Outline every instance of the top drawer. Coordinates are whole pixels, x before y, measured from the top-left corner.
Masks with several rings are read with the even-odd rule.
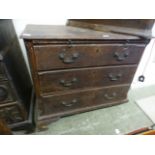
[[[110,65],[131,64],[137,64],[139,61],[143,52],[145,45],[143,44],[125,45],[121,44],[79,44],[75,45],[75,44],[70,46],[68,45],[46,45],[34,46],[34,51],[35,53],[37,70],[41,71],[42,70],[59,69],[66,68],[87,67],[91,66],[91,67],[95,66]]]

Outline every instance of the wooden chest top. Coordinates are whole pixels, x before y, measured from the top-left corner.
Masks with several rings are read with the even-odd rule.
[[[37,25],[28,25],[25,29],[21,36],[24,40],[27,50],[36,94],[36,103],[38,107],[37,111],[39,124],[41,124],[57,118],[78,113],[100,108],[119,104],[127,101],[127,94],[135,72],[143,52],[149,40],[147,39],[132,35],[113,33],[106,31],[98,31],[74,27],[68,26]]]
[[[103,32],[92,30],[80,28],[77,28],[69,26],[62,26],[42,25],[27,25],[24,31],[21,36],[22,38],[27,39],[49,39],[53,40],[56,39],[61,40],[66,39],[87,40],[85,39],[92,40],[139,40],[140,38],[141,37],[130,35],[120,34],[108,32]]]

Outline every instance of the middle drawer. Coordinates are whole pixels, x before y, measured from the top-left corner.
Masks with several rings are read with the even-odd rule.
[[[123,66],[103,67],[84,68],[78,69],[59,70],[55,71],[39,72],[38,74],[40,85],[40,93],[43,94],[49,94],[47,93],[53,94],[57,93],[61,91],[66,91],[71,90],[88,88],[99,87],[114,85],[123,84],[128,84],[132,82],[133,76],[136,70],[137,66],[138,65],[127,65]]]

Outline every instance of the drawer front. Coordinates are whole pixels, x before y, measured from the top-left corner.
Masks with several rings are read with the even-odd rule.
[[[6,81],[2,82],[0,82],[0,104],[1,104],[14,101],[15,99],[14,94],[13,96],[12,90],[8,82]]]
[[[99,87],[115,85],[122,84],[127,84],[132,82],[133,76],[136,70],[137,66],[137,65],[128,66],[110,67],[98,67],[79,69],[74,69],[62,70],[47,72],[40,72],[39,74],[40,88],[40,93],[43,94],[49,93],[53,94],[58,92],[71,90],[88,88]]]
[[[104,106],[117,102],[119,102],[126,99],[128,88],[129,90],[129,85],[124,85],[120,87],[112,87],[96,89],[71,93],[61,95],[51,96],[42,97],[42,101],[39,105],[40,112],[40,116],[51,115],[61,115],[59,116],[66,114],[64,113],[69,113],[73,110],[77,110],[81,108],[85,108],[98,105],[106,105]]]
[[[93,66],[110,65],[131,64],[137,64],[139,61],[143,52],[145,45],[128,45],[114,44],[110,45],[106,44],[87,44],[85,45],[74,45],[70,46],[64,45],[50,45],[38,46],[34,46],[34,48],[37,70],[41,71],[42,70],[47,70],[54,69],[84,67]]]
[[[0,107],[0,118],[5,120],[7,122],[5,123],[12,124],[19,122],[24,121],[24,115],[23,115],[21,110],[19,106],[17,105],[10,105],[12,106]]]

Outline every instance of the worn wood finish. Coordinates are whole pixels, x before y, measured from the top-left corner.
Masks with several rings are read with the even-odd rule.
[[[130,65],[129,66],[125,66],[105,67],[96,67],[92,68],[74,69],[62,70],[46,72],[41,72],[37,74],[39,74],[40,88],[40,93],[43,94],[55,94],[63,92],[67,92],[71,90],[83,89],[97,87],[109,86],[113,85],[126,84],[131,83],[132,79],[137,67],[137,65]]]
[[[17,103],[12,103],[14,104],[10,105],[9,104],[5,106],[1,106],[0,109],[0,119],[1,117],[4,121],[5,120],[6,123],[10,125],[11,124],[13,124],[24,121],[25,119],[26,121],[26,113],[23,108],[22,106]]]
[[[122,86],[105,88],[101,88],[85,90],[77,92],[72,92],[66,93],[62,95],[48,96],[43,96],[42,99],[42,104],[39,110],[40,110],[40,116],[45,116],[50,115],[50,117],[62,116],[68,113],[71,113],[72,111],[93,106],[102,105],[102,104],[106,106],[106,105],[114,103],[122,100],[122,101],[126,99],[127,95],[127,92],[129,88],[129,85],[125,85],[127,86]]]
[[[119,104],[127,101],[127,93],[139,62],[145,48],[149,41],[149,39],[137,37],[138,36],[120,34],[108,32],[101,32],[79,28],[60,26],[40,26],[29,25],[22,34],[27,50],[36,96],[36,123],[39,127],[59,119],[64,116],[70,115],[87,111]]]
[[[68,46],[72,45],[77,44],[75,45],[80,44],[111,44],[109,45],[115,44],[113,45],[118,44],[124,44],[122,45],[131,44],[148,44],[150,40],[151,39],[144,39],[134,40],[127,38],[124,40],[101,40],[95,39],[97,40],[93,39],[89,40],[90,39],[81,39],[75,40],[77,39],[59,39],[61,40],[55,39],[57,40],[49,39],[32,39],[34,40],[29,39],[25,39],[26,42],[32,42],[33,46],[36,45],[43,45],[41,46],[46,45],[70,45]]]
[[[90,29],[99,31],[110,32],[122,34],[128,34],[145,38],[152,38],[152,32],[151,30],[155,21],[154,19],[69,19],[67,23],[68,26],[72,26],[82,28]]]
[[[38,70],[44,70],[68,68],[87,67],[99,66],[108,65],[113,65],[132,64],[137,64],[139,61],[141,57],[143,51],[145,47],[145,44],[138,44],[132,45],[124,44],[126,45],[120,44],[91,44],[81,45],[83,44],[77,45],[71,44],[70,46],[68,45],[56,45],[38,46],[34,46],[35,57],[36,61],[36,65]]]
[[[151,29],[155,21],[154,19],[69,19],[68,21],[80,22],[84,22],[89,24],[93,23],[91,24],[95,24],[108,25],[119,26],[124,27],[128,27],[140,29],[145,29],[143,30],[149,29],[147,30]]]

